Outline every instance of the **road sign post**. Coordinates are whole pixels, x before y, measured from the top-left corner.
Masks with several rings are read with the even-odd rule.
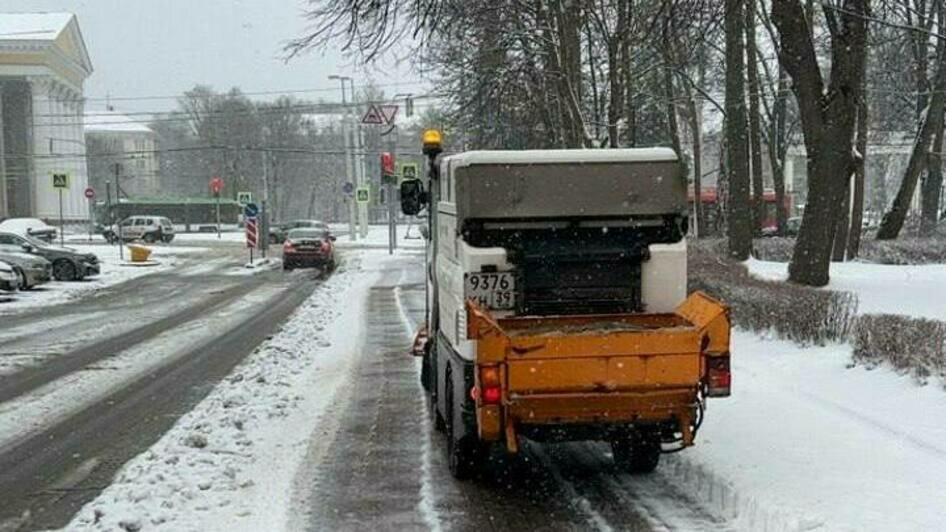
[[[89,220],[88,228],[89,232],[88,239],[90,243],[92,241],[92,237],[94,230],[94,206],[95,192],[93,188],[87,187],[84,192],[84,195],[88,201],[89,215]]]
[[[258,223],[259,209],[255,203],[249,202],[244,207],[244,218],[246,245],[249,250],[250,259],[251,266],[253,262],[253,251],[259,242],[259,225]]]
[[[353,200],[355,189],[355,185],[350,181],[346,181],[342,186],[342,190],[346,207],[348,211],[349,219],[349,239],[353,241],[357,240],[356,221],[356,206]]]
[[[394,210],[394,188],[397,181],[395,166],[395,159],[391,152],[381,152],[381,181],[385,189],[385,200],[387,204],[388,217],[389,255],[392,255],[396,246],[396,214]]]
[[[69,188],[69,174],[60,172],[52,174],[52,186],[58,190],[59,202],[59,223],[60,245],[64,247],[64,224],[63,201],[63,191]]]
[[[221,239],[220,206],[220,194],[224,187],[224,182],[220,177],[216,176],[210,180],[210,189],[215,198],[216,224],[218,240]]]

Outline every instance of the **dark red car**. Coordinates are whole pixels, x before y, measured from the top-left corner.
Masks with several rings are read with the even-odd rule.
[[[283,270],[289,270],[302,267],[318,267],[328,270],[334,269],[335,265],[334,248],[334,242],[336,238],[323,229],[313,228],[297,228],[289,231],[283,245]]]

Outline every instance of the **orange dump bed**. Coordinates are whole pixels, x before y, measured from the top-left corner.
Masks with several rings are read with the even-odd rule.
[[[707,357],[729,353],[729,314],[725,306],[702,293],[693,294],[671,314],[643,314],[497,318],[472,303],[468,303],[468,338],[477,340],[476,363],[478,367],[497,366],[500,370],[503,391],[500,405],[478,405],[481,438],[496,440],[505,429],[508,437],[521,424],[606,423],[665,420],[675,418],[683,425],[691,421],[696,405],[697,393],[706,373]]]

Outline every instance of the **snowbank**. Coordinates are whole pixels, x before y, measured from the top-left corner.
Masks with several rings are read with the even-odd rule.
[[[829,289],[856,293],[859,301],[859,311],[863,314],[898,314],[946,321],[946,265],[886,265],[856,262],[831,264]],[[745,263],[751,275],[766,280],[785,280],[787,276],[787,263],[750,260]]]
[[[292,480],[313,436],[318,438],[319,414],[326,408],[360,351],[360,320],[368,290],[376,276],[361,269],[361,255],[353,253],[332,277],[319,287],[273,338],[264,343],[150,449],[127,463],[110,486],[82,509],[66,530],[115,530],[124,525],[175,530],[283,530],[288,519]]]
[[[939,422],[946,414],[942,390],[934,386],[916,387],[909,379],[886,369],[850,369],[850,348],[845,345],[805,349],[788,342],[764,340],[754,334],[736,331],[733,338],[733,397],[709,401],[706,420],[700,431],[696,446],[666,461],[661,472],[747,530],[940,530],[946,528],[946,516],[941,509],[946,489],[946,426]]]
[[[360,248],[370,248],[387,249],[389,238],[387,225],[369,225],[368,234],[366,238],[362,238],[359,231],[357,240],[352,240],[348,232],[347,226],[337,226],[333,225],[332,230],[342,234],[337,237],[336,246],[341,249]],[[415,225],[410,226],[400,223],[397,227],[397,237],[396,244],[398,249],[423,249],[426,241],[420,236],[419,226]]]

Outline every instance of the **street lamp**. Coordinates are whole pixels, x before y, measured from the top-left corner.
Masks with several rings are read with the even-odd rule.
[[[339,80],[341,88],[342,94],[342,104],[344,105],[346,104],[345,81],[347,80],[351,81],[351,78],[347,76],[331,75],[327,79],[334,80]]]
[[[349,76],[330,75],[329,80],[339,80],[342,93],[342,104],[343,108],[342,129],[343,141],[345,156],[346,184],[351,184],[353,181],[353,164],[349,132],[348,115],[349,111],[347,105],[345,89],[345,80],[352,80]],[[350,197],[346,197],[345,200],[349,217],[349,239],[353,241],[357,239],[355,226],[356,208],[354,201]]]

